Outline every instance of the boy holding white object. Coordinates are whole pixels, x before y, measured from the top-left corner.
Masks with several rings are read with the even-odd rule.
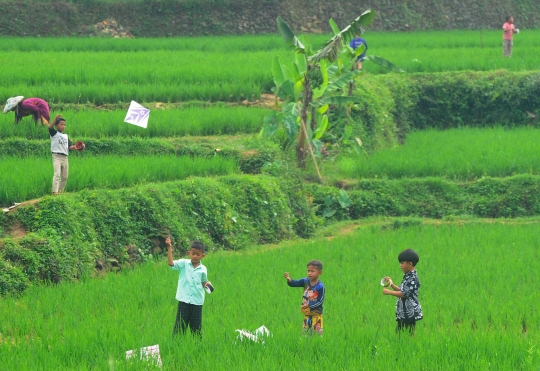
[[[323,306],[325,295],[325,288],[319,277],[322,273],[322,263],[318,260],[312,260],[307,264],[308,272],[308,277],[297,280],[292,280],[288,271],[283,274],[287,281],[289,287],[303,287],[304,289],[301,311],[304,315],[303,328],[303,333],[307,332],[311,334],[316,331],[321,336],[323,332]]]
[[[407,329],[413,337],[416,323],[423,318],[422,308],[418,299],[418,291],[420,287],[420,283],[418,277],[415,267],[419,260],[418,254],[413,249],[407,249],[400,253],[398,257],[401,269],[405,274],[402,282],[400,286],[395,285],[389,276],[385,277],[392,289],[383,289],[383,294],[396,296],[398,298],[396,304],[396,316],[397,326],[396,331],[400,332]]]
[[[48,126],[49,133],[51,141],[51,149],[53,161],[53,166],[54,172],[52,184],[52,189],[53,195],[57,195],[63,193],[67,182],[69,171],[69,167],[68,158],[70,150],[76,149],[75,145],[73,145],[69,139],[67,134],[63,134],[66,127],[66,120],[59,115],[58,114]]]
[[[512,16],[506,16],[506,23],[503,24],[503,57],[512,57],[513,41],[513,33],[519,33],[519,30],[515,28],[514,24],[514,20]]]
[[[168,263],[172,270],[179,271],[179,279],[176,296],[179,303],[174,327],[172,335],[176,335],[180,329],[184,333],[189,326],[191,332],[201,336],[202,320],[202,308],[205,297],[205,287],[209,292],[213,291],[213,287],[207,278],[207,269],[201,262],[205,255],[205,247],[203,243],[197,241],[191,242],[191,246],[188,252],[190,259],[185,259],[173,260],[171,239],[168,236],[165,241],[168,248]]]

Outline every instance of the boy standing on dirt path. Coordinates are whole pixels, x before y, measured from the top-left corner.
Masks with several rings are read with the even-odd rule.
[[[68,161],[69,151],[75,149],[76,147],[70,143],[68,136],[64,132],[66,125],[66,120],[59,115],[58,114],[48,126],[49,133],[51,141],[51,149],[53,161],[53,166],[54,172],[52,184],[52,189],[53,195],[57,195],[63,193],[66,185],[69,171],[69,166]]]
[[[323,330],[323,306],[325,295],[325,288],[319,277],[322,273],[322,263],[318,260],[312,260],[307,264],[308,272],[308,277],[297,280],[292,280],[290,277],[289,272],[285,272],[284,276],[287,281],[289,287],[303,287],[304,289],[301,311],[304,315],[303,328],[303,332],[311,335],[315,332],[322,336]]]
[[[207,278],[207,269],[201,262],[205,255],[205,247],[203,243],[197,241],[191,242],[190,250],[188,252],[190,259],[185,259],[173,260],[171,238],[167,237],[165,241],[168,248],[168,263],[172,270],[179,271],[179,278],[176,295],[176,300],[178,300],[178,307],[175,324],[173,330],[173,336],[177,334],[180,328],[183,334],[189,326],[192,333],[202,337],[201,331],[202,325],[202,308],[205,297],[205,287],[209,286],[212,291],[213,287]]]

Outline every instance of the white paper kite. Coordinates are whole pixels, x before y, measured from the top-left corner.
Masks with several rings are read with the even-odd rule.
[[[156,365],[160,367],[162,366],[162,361],[160,355],[159,345],[154,345],[152,346],[144,347],[137,350],[130,350],[126,351],[126,359],[129,359],[139,354],[141,360],[153,362]]]
[[[147,128],[148,121],[150,112],[150,110],[146,108],[134,101],[131,101],[130,108],[129,106],[128,112],[124,121],[128,123],[142,127]]]

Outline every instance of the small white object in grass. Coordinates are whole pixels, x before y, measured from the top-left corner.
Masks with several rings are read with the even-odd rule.
[[[271,336],[270,331],[263,325],[258,328],[252,333],[246,330],[242,329],[237,329],[236,332],[238,332],[237,339],[241,341],[245,340],[243,339],[248,339],[254,342],[265,344],[264,339],[265,338]]]
[[[386,287],[388,287],[390,285],[390,281],[385,278],[382,278],[380,284],[381,282],[381,286]]]
[[[154,346],[149,346],[141,348],[138,350],[130,350],[126,351],[126,359],[131,359],[129,358],[135,357],[136,353],[140,355],[140,359],[145,361],[149,361],[162,368],[162,361],[160,355],[159,345],[152,345]]]

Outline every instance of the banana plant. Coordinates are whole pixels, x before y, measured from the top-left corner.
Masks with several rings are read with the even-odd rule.
[[[277,27],[285,42],[295,53],[293,63],[285,63],[278,57],[273,58],[272,73],[275,85],[276,101],[276,108],[278,108],[278,100],[282,100],[281,111],[274,111],[265,118],[262,134],[266,136],[273,135],[279,126],[283,126],[290,141],[295,141],[298,166],[304,169],[307,153],[309,152],[320,180],[322,180],[312,148],[320,149],[322,145],[320,139],[331,126],[327,115],[330,105],[351,105],[357,101],[352,95],[353,80],[362,72],[354,69],[356,58],[364,51],[363,46],[354,50],[349,45],[351,40],[365,32],[365,28],[371,24],[375,16],[373,11],[367,10],[355,19],[341,31],[332,18],[329,22],[334,34],[318,51],[313,52],[308,37],[298,37],[281,17],[277,17]],[[377,56],[368,56],[366,59],[396,72],[405,72],[385,59]],[[349,89],[347,96],[342,94],[348,85]]]
[[[272,73],[275,85],[276,101],[282,100],[281,111],[275,111],[265,118],[262,135],[272,135],[282,124],[291,142],[296,140],[296,150],[298,166],[305,168],[306,155],[309,151],[320,180],[322,180],[313,151],[313,147],[320,148],[320,139],[330,125],[327,114],[330,105],[345,105],[354,103],[356,98],[342,95],[343,90],[360,71],[351,70],[340,67],[338,59],[345,42],[347,43],[358,34],[373,21],[374,13],[370,11],[366,11],[343,30],[335,33],[334,37],[326,42],[320,50],[313,52],[308,38],[298,38],[281,17],[276,18],[278,29],[288,46],[294,50],[296,56],[291,64],[284,63],[279,57],[274,58],[272,66]]]

